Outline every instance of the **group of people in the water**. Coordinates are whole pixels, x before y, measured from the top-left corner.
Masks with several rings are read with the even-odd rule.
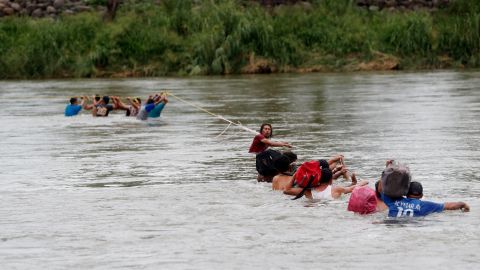
[[[466,212],[470,210],[469,206],[463,202],[453,202],[437,203],[423,200],[423,189],[422,184],[411,180],[411,175],[408,167],[393,160],[388,160],[379,180],[375,182],[375,189],[368,187],[368,180],[357,180],[357,176],[346,167],[343,155],[336,155],[328,160],[319,160],[307,161],[297,166],[297,155],[290,151],[286,151],[282,153],[268,148],[274,146],[293,148],[290,143],[272,140],[272,124],[261,124],[260,132],[254,138],[248,152],[256,154],[256,166],[258,173],[257,180],[261,182],[271,182],[273,190],[283,191],[284,194],[294,196],[294,200],[303,196],[311,200],[332,200],[340,198],[344,194],[351,193],[348,204],[348,210],[362,214],[368,214],[388,210],[388,217],[414,217],[425,216],[429,214],[446,210],[461,210]],[[340,176],[352,182],[346,187],[333,184]]]
[[[125,115],[131,117],[135,117],[140,120],[146,120],[149,118],[158,118],[163,110],[168,101],[167,93],[161,91],[161,93],[150,95],[143,105],[141,99],[137,97],[133,98],[127,97],[127,104],[123,102],[118,96],[102,96],[96,95],[92,97],[92,103],[88,103],[91,101],[87,96],[79,97],[81,98],[75,97],[70,98],[69,104],[66,106],[64,114],[69,117],[79,114],[82,109],[91,111],[92,116],[97,117],[107,117],[112,110],[121,110],[125,111]]]

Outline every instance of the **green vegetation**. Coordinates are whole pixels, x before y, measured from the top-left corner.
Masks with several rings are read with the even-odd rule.
[[[144,0],[142,4],[125,4],[121,6],[114,22],[102,22],[102,15],[94,12],[62,17],[57,20],[20,17],[9,17],[0,19],[0,78],[90,77],[103,76],[148,76],[246,73],[255,72],[277,72],[323,70],[335,71],[369,69],[386,69],[397,68],[406,69],[460,67],[480,68],[480,5],[479,1],[457,0],[448,9],[432,12],[401,12],[379,11],[373,12],[357,7],[349,0],[322,0],[309,7],[299,6],[284,6],[273,9],[266,9],[248,1],[218,0],[193,1],[189,0],[163,0],[159,6]]]

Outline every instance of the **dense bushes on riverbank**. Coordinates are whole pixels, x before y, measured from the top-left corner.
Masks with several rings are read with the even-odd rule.
[[[59,19],[3,18],[0,22],[0,78],[76,77],[103,76],[154,76],[170,74],[219,74],[236,73],[341,70],[441,68],[450,67],[480,67],[480,5],[477,1],[457,0],[448,9],[432,12],[405,12],[371,11],[359,8],[347,0],[324,0],[311,6],[288,6],[267,10],[256,5],[240,6],[234,1],[201,1],[198,6],[187,0],[168,0],[159,5],[122,5],[114,22],[104,23],[98,13],[87,13],[63,17]]]

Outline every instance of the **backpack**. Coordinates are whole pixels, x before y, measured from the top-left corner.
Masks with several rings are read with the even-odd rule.
[[[294,176],[294,181],[295,185],[304,189],[296,196],[291,200],[295,200],[302,197],[307,189],[316,187],[320,185],[321,176],[322,174],[320,164],[319,160],[315,161],[308,161],[303,163],[297,170]]]
[[[274,160],[282,155],[281,153],[275,150],[269,149],[268,149],[256,155],[256,169],[259,174],[263,176],[272,177],[278,174],[278,170],[275,168],[274,164]]]
[[[294,176],[294,178],[295,184],[299,187],[303,188],[307,187],[309,188],[316,187],[320,185],[321,171],[321,169],[319,161],[307,161],[302,164],[297,170]]]

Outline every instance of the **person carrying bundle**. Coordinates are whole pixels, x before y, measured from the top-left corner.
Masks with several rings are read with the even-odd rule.
[[[461,210],[467,213],[470,209],[469,206],[463,202],[452,202],[438,203],[420,200],[423,196],[423,188],[421,184],[417,182],[411,182],[411,176],[409,168],[406,165],[390,160],[386,162],[386,167],[382,173],[381,180],[378,189],[384,202],[389,208],[388,217],[416,217],[425,216],[437,212],[442,212],[445,210]]]

